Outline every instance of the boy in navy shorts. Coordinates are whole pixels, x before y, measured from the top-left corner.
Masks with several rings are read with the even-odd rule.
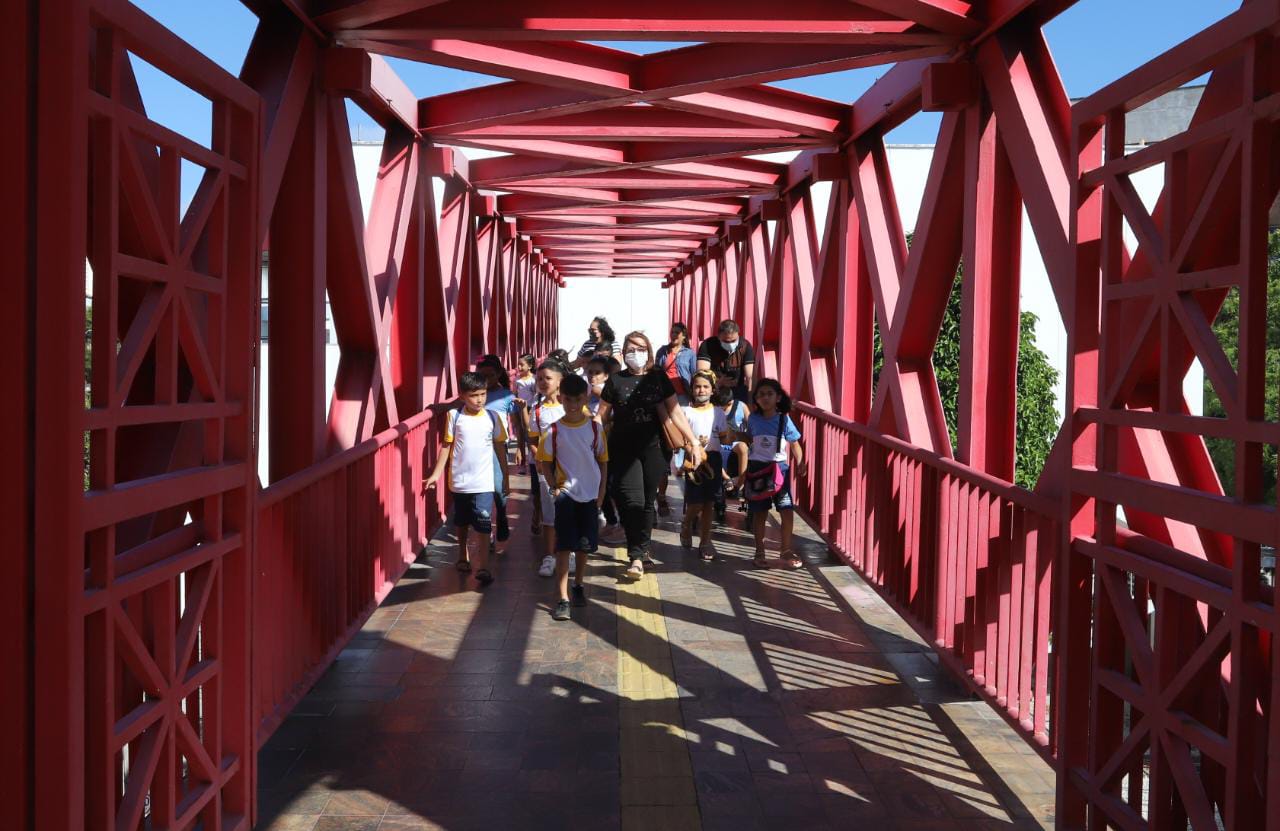
[[[604,500],[607,477],[607,442],[600,424],[588,416],[586,408],[589,389],[587,382],[578,375],[566,375],[561,382],[560,395],[565,415],[541,435],[537,455],[542,474],[549,486],[555,507],[555,550],[558,599],[552,614],[553,619],[561,621],[570,619],[570,596],[568,577],[570,554],[577,555],[572,596],[572,606],[586,606],[583,584],[588,557],[597,547],[599,507]]]
[[[449,465],[449,486],[453,501],[453,522],[457,534],[459,553],[456,567],[459,572],[471,572],[472,565],[468,550],[469,530],[474,532],[480,544],[477,550],[478,568],[473,576],[483,587],[492,582],[493,577],[487,566],[489,546],[495,502],[494,458],[496,454],[501,471],[501,487],[506,493],[509,482],[506,451],[507,433],[501,417],[485,408],[488,383],[482,375],[469,371],[461,376],[460,385],[462,407],[448,411],[443,445],[433,470],[423,485],[424,490],[434,486]]]

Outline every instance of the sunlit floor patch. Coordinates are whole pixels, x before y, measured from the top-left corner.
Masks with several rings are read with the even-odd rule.
[[[670,647],[658,584],[655,575],[648,575],[636,582],[618,581],[618,691],[620,711],[621,796],[622,828],[701,829],[689,749],[692,737],[684,728]]]

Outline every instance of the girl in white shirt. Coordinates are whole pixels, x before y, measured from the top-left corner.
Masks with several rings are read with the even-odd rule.
[[[680,533],[681,544],[686,548],[692,548],[694,530],[696,526],[700,542],[699,551],[704,562],[711,562],[716,554],[711,538],[711,528],[715,502],[723,489],[720,435],[726,430],[726,413],[710,401],[715,387],[715,374],[708,369],[693,374],[691,385],[691,403],[682,407],[695,438],[706,450],[706,463],[686,476],[684,487],[685,510]]]
[[[535,402],[538,395],[534,371],[536,363],[533,354],[524,354],[519,356],[517,366],[517,374],[515,380],[515,394],[526,406],[531,408]]]

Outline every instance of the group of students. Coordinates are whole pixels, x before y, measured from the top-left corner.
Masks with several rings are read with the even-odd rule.
[[[521,355],[513,386],[496,356],[486,356],[460,380],[460,406],[448,405],[441,453],[423,487],[433,487],[448,470],[459,549],[457,569],[472,571],[471,540],[477,541],[474,578],[484,587],[494,580],[488,557],[510,536],[504,503],[509,492],[508,439],[515,432],[517,465],[526,463],[535,488],[532,531],[541,537],[545,552],[538,574],[556,578],[557,601],[551,613],[555,620],[569,620],[572,606],[586,606],[584,579],[588,558],[600,543],[626,546],[629,563],[622,576],[637,581],[651,565],[651,539],[660,495],[674,466],[684,479],[685,514],[679,531],[682,545],[691,550],[696,533],[702,560],[714,561],[713,518],[725,519],[726,485],[744,493],[755,539],[754,566],[769,567],[763,536],[770,507],[781,513],[781,564],[792,569],[803,565],[791,548],[793,521],[790,481],[793,473],[803,474],[805,461],[798,429],[788,414],[791,401],[777,380],[765,378],[754,383],[748,407],[742,369],[723,366],[721,375],[705,365],[684,377],[680,393],[645,333],[627,333],[618,352],[606,322],[598,317],[576,361],[559,349],[537,363],[532,355]],[[672,341],[688,330],[678,323],[672,327]]]

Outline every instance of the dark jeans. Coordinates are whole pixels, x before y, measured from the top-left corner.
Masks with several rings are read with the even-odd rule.
[[[655,508],[657,491],[662,478],[668,471],[668,462],[656,438],[644,446],[610,446],[609,451],[610,490],[625,532],[629,557],[634,560],[648,554],[651,532],[656,520]]]

